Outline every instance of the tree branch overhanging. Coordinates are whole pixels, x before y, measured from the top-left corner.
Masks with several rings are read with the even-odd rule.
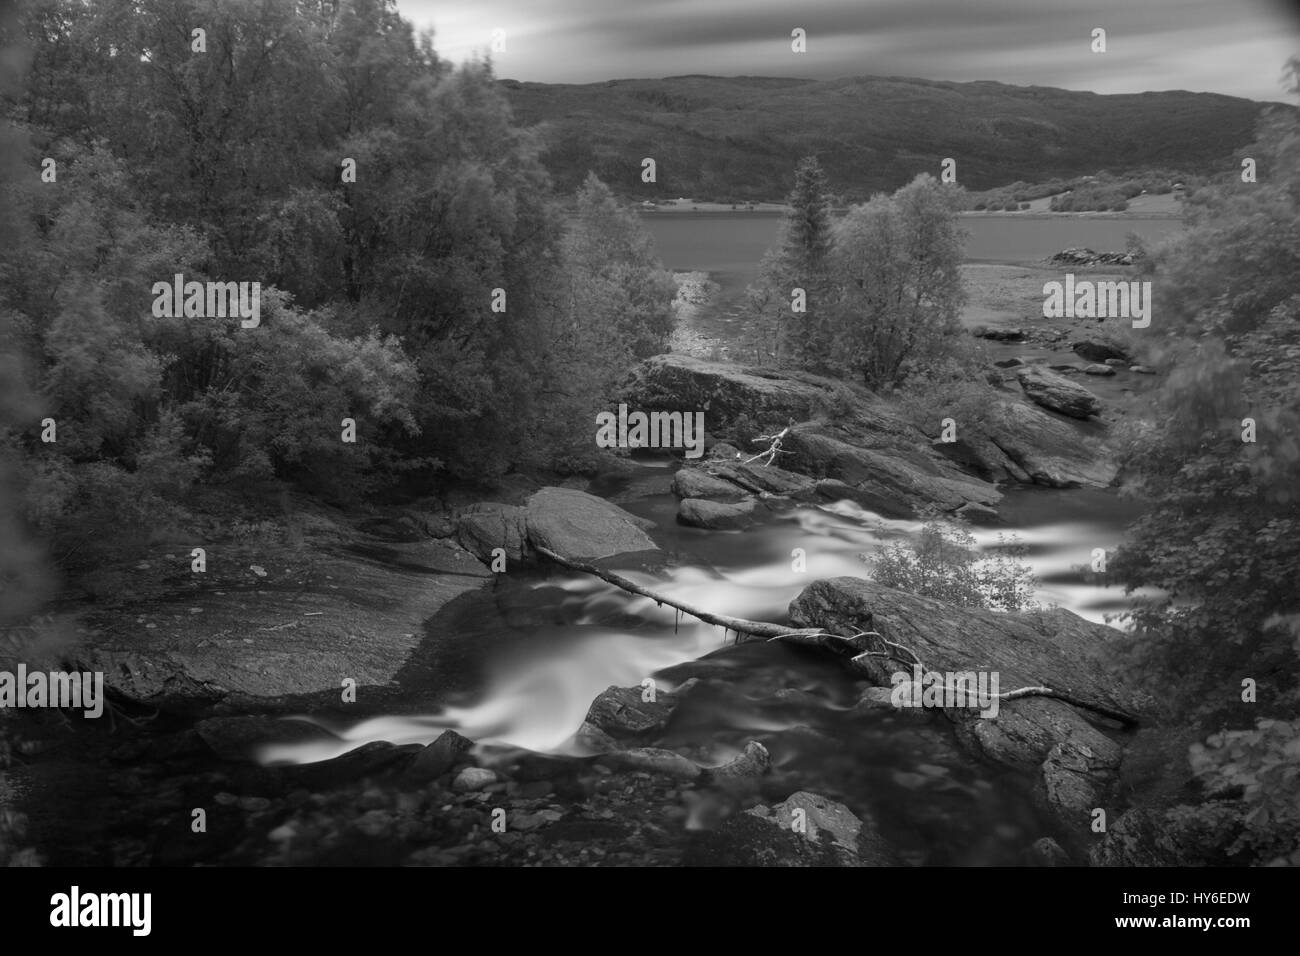
[[[827,646],[829,641],[846,642],[856,651],[864,640],[873,639],[882,649],[863,649],[850,660],[856,666],[861,666],[863,658],[884,658],[928,670],[916,654],[903,645],[888,641],[876,631],[860,631],[849,637],[829,632],[819,628],[793,628],[768,622],[754,621],[710,612],[660,594],[616,573],[587,563],[566,558],[543,546],[534,546],[538,553],[561,566],[595,576],[627,592],[649,598],[661,606],[666,604],[707,623],[737,632],[737,642],[743,634],[755,639],[776,640],[812,646]],[[1033,696],[1049,697],[1101,715],[1128,727],[1136,727],[1140,721],[1137,716],[1117,708],[1045,686],[1027,686],[994,695],[998,700],[1007,701]]]

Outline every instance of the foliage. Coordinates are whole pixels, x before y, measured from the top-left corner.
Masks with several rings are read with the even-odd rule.
[[[970,533],[952,524],[932,521],[922,527],[915,541],[899,542],[882,547],[874,558],[862,557],[871,564],[873,580],[882,585],[962,606],[1007,611],[1029,610],[1038,607],[1033,597],[1037,582],[1028,566],[1022,563],[1025,550],[1014,538],[999,537],[998,553],[991,557],[983,557]]]
[[[964,300],[961,272],[963,234],[957,224],[958,192],[923,174],[888,198],[880,196],[852,209],[836,226],[832,268],[842,295],[835,311],[834,352],[836,362],[871,388],[896,387],[913,374],[943,362],[959,348],[959,313]]]
[[[1294,798],[1300,786],[1300,721],[1260,719],[1253,730],[1225,731],[1211,735],[1205,743],[1192,745],[1190,757],[1193,772],[1209,795],[1232,795],[1244,803],[1243,830],[1226,849],[1231,854],[1245,852],[1252,858],[1266,865],[1300,865],[1300,803]]]
[[[535,135],[519,128],[488,65],[450,69],[387,0],[310,3],[279,0],[26,0],[19,21],[33,54],[26,85],[5,91],[4,115],[26,131],[25,151],[3,184],[14,241],[0,250],[0,330],[33,394],[14,419],[6,451],[30,474],[23,511],[69,548],[138,510],[160,514],[184,506],[196,483],[280,481],[344,501],[373,493],[409,476],[489,479],[515,467],[585,467],[593,461],[592,422],[633,360],[662,350],[672,329],[672,286],[639,225],[594,177],[577,196],[577,215],[566,224],[541,163]],[[230,320],[152,317],[152,284],[180,273],[192,281],[256,281],[261,286],[262,326],[246,331]],[[58,421],[58,444],[38,443],[36,422],[47,415]],[[208,56],[193,55],[187,23],[204,24]],[[45,156],[57,160],[56,182],[37,179]],[[339,441],[344,417],[357,422],[356,444]],[[491,309],[498,288],[509,295],[503,312]]]

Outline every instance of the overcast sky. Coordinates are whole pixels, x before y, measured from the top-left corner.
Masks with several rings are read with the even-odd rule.
[[[859,75],[894,75],[956,80],[995,80],[1022,85],[1046,85],[1104,93],[1178,89],[1227,93],[1256,99],[1285,100],[1280,72],[1287,57],[1300,52],[1300,19],[1285,0],[821,0],[397,0],[401,13],[420,27],[434,27],[436,47],[443,56],[457,62],[488,49],[494,29],[505,30],[505,52],[492,55],[498,77],[548,82],[581,82],[688,74],[790,76],[825,78]],[[797,26],[807,31],[807,53],[792,53],[789,34]],[[1091,52],[1091,31],[1098,26],[1107,30],[1107,53]]]

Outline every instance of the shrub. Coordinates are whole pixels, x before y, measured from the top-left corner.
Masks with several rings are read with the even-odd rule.
[[[1032,598],[1037,582],[1031,570],[1021,562],[1025,551],[1016,539],[999,536],[1000,553],[990,558],[982,557],[971,534],[956,526],[936,521],[925,524],[915,542],[895,543],[880,549],[875,557],[862,556],[871,566],[873,580],[884,586],[969,607],[1008,611],[1030,610],[1038,606]]]

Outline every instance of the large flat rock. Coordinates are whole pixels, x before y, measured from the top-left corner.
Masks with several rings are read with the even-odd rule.
[[[1138,692],[1116,681],[1108,656],[1111,644],[1122,637],[1119,632],[1060,609],[1016,614],[958,608],[940,601],[886,588],[860,578],[843,577],[814,582],[791,603],[791,621],[797,626],[823,628],[846,636],[862,629],[870,614],[873,628],[886,639],[911,649],[929,670],[945,672],[981,671],[998,673],[1000,693],[1020,687],[1046,685],[1113,708],[1135,712],[1141,707]],[[1035,777],[1040,799],[1072,826],[1087,827],[1086,811],[1103,803],[1115,784],[1122,749],[1115,734],[1101,731],[1075,707],[1053,698],[1035,696],[1000,703],[996,717],[981,717],[976,709],[945,708],[963,742],[976,753]],[[858,666],[875,685],[890,686],[893,673],[911,669],[893,661],[865,657]],[[827,644],[839,650],[840,641]]]
[[[424,624],[454,598],[484,586],[493,576],[478,560],[449,541],[427,541],[409,545],[360,541],[346,549],[210,548],[208,573],[188,574],[189,557],[178,556],[180,582],[158,596],[103,615],[92,639],[74,653],[78,667],[105,672],[105,685],[129,699],[168,709],[196,712],[220,703],[274,710],[291,698],[328,692],[341,702],[343,680],[351,678],[359,688],[389,685],[426,635]]]

